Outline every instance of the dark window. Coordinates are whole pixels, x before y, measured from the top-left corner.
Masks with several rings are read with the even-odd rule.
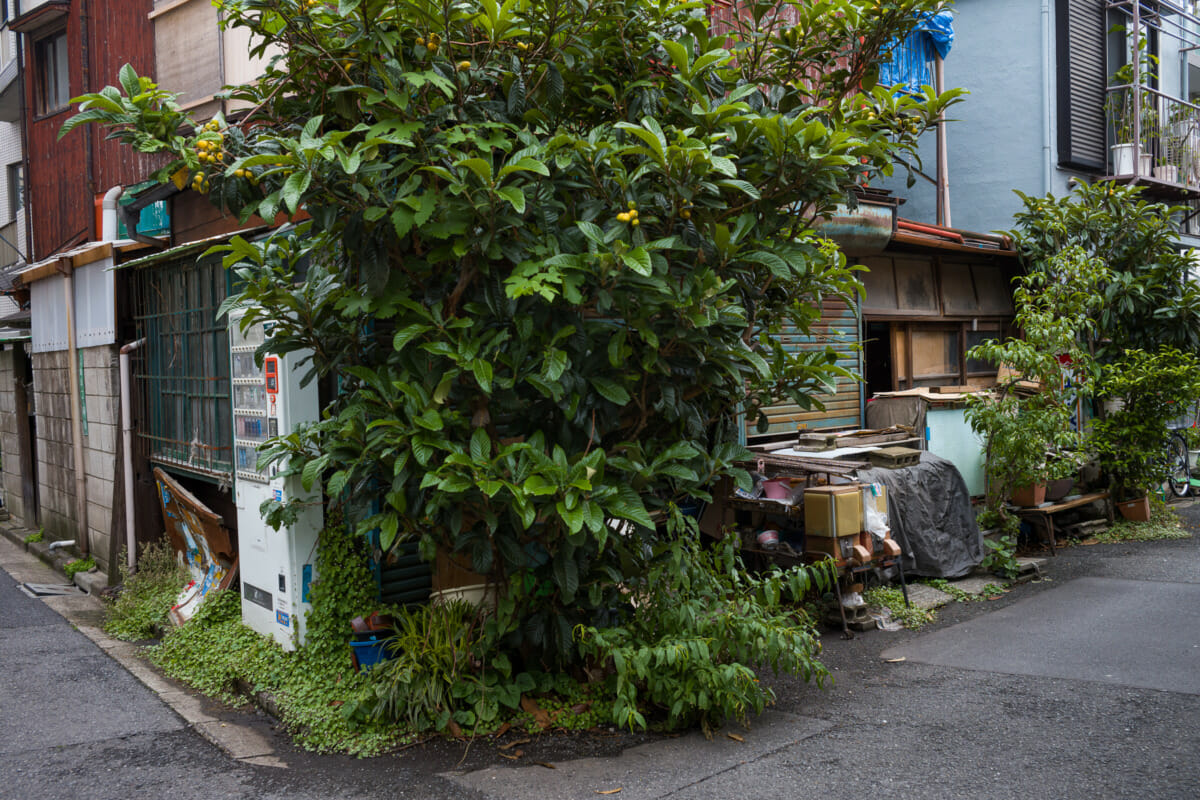
[[[37,41],[34,45],[35,67],[35,96],[36,114],[41,115],[49,114],[67,107],[71,96],[69,88],[67,38],[66,32],[63,31]]]
[[[1058,136],[1059,162],[1063,165],[1102,173],[1107,171],[1106,137],[1104,105],[1107,76],[1105,56],[1106,42],[1106,0],[1058,0],[1057,11]]]
[[[892,386],[874,384],[869,387],[871,392],[922,387],[975,385],[984,386],[993,384],[998,371],[996,365],[980,360],[965,358],[966,351],[988,339],[1000,339],[1004,335],[999,322],[973,323],[964,322],[922,323],[894,323],[890,324]],[[885,328],[873,322],[873,333],[882,339]]]
[[[14,220],[24,205],[24,184],[23,167],[19,162],[7,166],[8,196],[9,217]]]

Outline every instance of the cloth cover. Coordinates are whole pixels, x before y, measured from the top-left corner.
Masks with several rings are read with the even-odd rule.
[[[983,538],[975,519],[965,481],[952,462],[928,452],[921,452],[919,464],[899,469],[872,468],[858,471],[858,480],[867,483],[882,483],[887,490],[889,524],[892,536],[903,549],[903,563],[906,575],[942,578],[957,578],[963,576],[982,561],[984,552]]]

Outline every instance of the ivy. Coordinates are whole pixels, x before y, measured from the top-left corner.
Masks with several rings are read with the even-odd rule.
[[[235,705],[246,702],[245,692],[269,694],[297,743],[310,750],[347,752],[361,756],[377,754],[406,740],[409,729],[350,720],[343,708],[368,697],[367,676],[353,670],[349,642],[352,617],[372,612],[377,607],[361,541],[334,517],[321,533],[317,568],[321,579],[311,586],[312,607],[305,646],[293,652],[284,651],[276,643],[241,624],[241,601],[238,591],[217,592],[207,597],[188,624],[168,631],[159,645],[149,649],[150,660],[170,674],[204,693]]]

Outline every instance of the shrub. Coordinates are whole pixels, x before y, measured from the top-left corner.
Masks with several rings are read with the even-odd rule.
[[[123,560],[120,568],[121,588],[116,600],[107,608],[104,629],[110,636],[129,641],[156,638],[164,631],[168,623],[168,614],[189,578],[188,571],[178,561],[169,543],[163,541],[146,545],[138,559],[137,571],[130,575]]]
[[[821,683],[828,670],[815,658],[821,649],[812,621],[784,603],[790,601],[797,606],[812,587],[826,588],[833,573],[824,566],[777,571],[758,578],[746,572],[737,550],[736,537],[730,536],[708,551],[686,537],[659,545],[652,567],[644,579],[629,584],[623,623],[604,628],[581,626],[576,630],[582,652],[594,663],[609,668],[608,686],[613,698],[612,718],[625,727],[644,728],[650,723],[642,710],[653,709],[668,729],[699,723],[707,733],[727,719],[744,722],[751,714],[758,713],[774,698],[774,692],[760,681],[755,670],[764,667]]]

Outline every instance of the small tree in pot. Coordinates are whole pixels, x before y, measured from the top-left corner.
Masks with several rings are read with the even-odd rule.
[[[1075,465],[1082,450],[1082,437],[1070,422],[1076,394],[1092,383],[1095,370],[1093,358],[1083,344],[1092,327],[1090,311],[1100,298],[1095,289],[1108,273],[1099,259],[1088,257],[1080,247],[1069,247],[1049,259],[1047,264],[1018,279],[1014,293],[1015,321],[1024,333],[1024,338],[985,342],[969,351],[968,358],[981,359],[1011,367],[1013,379],[999,387],[995,395],[977,395],[968,399],[967,418],[974,431],[986,440],[989,508],[998,509],[1016,488],[1042,483]],[[1041,390],[1031,395],[1017,394],[1019,378],[1039,382]],[[1026,197],[1027,204],[1040,202]]]

